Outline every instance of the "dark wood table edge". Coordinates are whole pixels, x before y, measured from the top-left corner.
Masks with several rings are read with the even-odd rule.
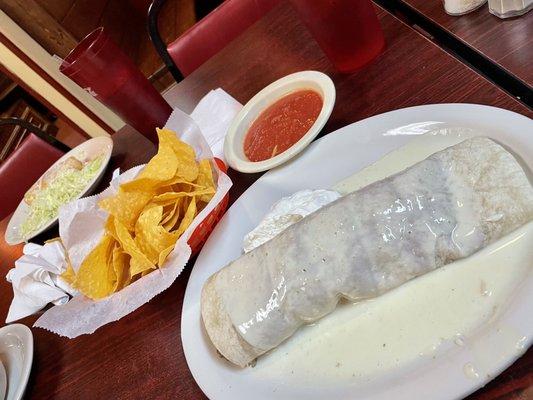
[[[509,71],[493,61],[477,50],[472,47],[461,39],[415,9],[401,0],[372,0],[377,4],[434,42],[450,54],[505,91],[530,109],[533,109],[533,88],[525,82],[517,77]]]

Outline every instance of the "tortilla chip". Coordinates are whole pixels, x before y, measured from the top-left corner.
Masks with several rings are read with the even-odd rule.
[[[109,235],[105,234],[100,242],[89,254],[83,261],[76,276],[74,287],[89,298],[96,300],[107,296],[113,292],[116,287],[116,276],[113,270],[108,263],[109,258],[112,253],[115,240]]]
[[[151,192],[140,191],[126,192],[121,187],[115,196],[103,199],[99,202],[99,206],[106,211],[129,230],[133,230],[136,220],[143,209],[153,196]]]
[[[207,203],[209,203],[215,192],[215,184],[213,178],[212,168],[210,160],[204,159],[199,162],[199,173],[197,178],[196,183],[206,189],[210,189],[211,191],[205,194],[202,194],[199,198],[200,201]]]
[[[116,218],[114,224],[117,235],[117,238],[124,252],[130,256],[130,275],[133,276],[148,269],[155,269],[155,266],[138,247],[126,227],[120,223]]]

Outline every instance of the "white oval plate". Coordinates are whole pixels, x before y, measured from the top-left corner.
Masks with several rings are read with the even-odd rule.
[[[330,116],[334,106],[336,94],[334,83],[326,74],[316,71],[303,71],[288,75],[268,85],[250,99],[234,118],[228,130],[224,144],[224,154],[227,162],[234,169],[242,172],[251,173],[264,171],[285,163],[306,148],[319,133],[326,123]],[[322,109],[315,122],[303,137],[285,151],[269,159],[257,162],[249,161],[244,154],[243,145],[245,136],[252,122],[269,106],[282,97],[293,91],[311,89],[319,93],[323,101]]]
[[[468,344],[446,352],[417,366],[385,373],[371,385],[360,385],[345,381],[326,388],[319,382],[315,385],[301,384],[292,376],[277,376],[275,372],[257,368],[238,369],[231,366],[217,355],[207,337],[200,317],[200,295],[202,286],[208,277],[241,254],[242,239],[260,220],[276,200],[299,190],[313,188],[328,188],[410,141],[414,135],[423,134],[434,127],[451,126],[471,128],[497,140],[512,149],[533,171],[533,122],[527,117],[505,110],[487,106],[464,104],[440,104],[415,107],[389,112],[349,125],[315,142],[302,154],[288,163],[267,173],[251,186],[231,207],[217,226],[204,246],[191,273],[184,298],[181,331],[184,351],[190,370],[201,388],[210,399],[286,399],[361,398],[377,400],[426,398],[434,400],[463,398],[488,382],[525,352],[533,340],[533,274],[529,274],[495,322],[476,327],[475,338],[476,351],[486,354],[485,374],[474,379],[462,370],[472,359],[472,350]],[[524,337],[519,348],[499,333],[501,326],[519,327]]]
[[[73,156],[79,159],[90,158],[100,154],[105,155],[102,164],[98,172],[92,180],[88,183],[86,187],[73,201],[89,194],[93,190],[95,189],[103,175],[112,153],[113,145],[112,139],[108,137],[97,137],[88,140],[82,143],[68,152],[52,165],[36,182],[37,182],[49,171],[53,169],[69,157]],[[39,229],[23,238],[20,233],[20,226],[25,221],[29,214],[30,208],[23,199],[15,211],[10,220],[5,233],[5,240],[9,245],[14,245],[28,241],[53,226],[58,220],[57,216],[46,223]]]
[[[33,359],[33,338],[31,330],[23,324],[12,324],[4,327],[0,328],[0,360],[6,369],[7,379],[7,394],[4,400],[18,400],[22,399],[30,373]]]

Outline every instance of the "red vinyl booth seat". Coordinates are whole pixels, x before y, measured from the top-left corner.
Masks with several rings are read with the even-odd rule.
[[[49,167],[63,155],[63,152],[31,133],[22,141],[19,146],[0,166],[0,221],[14,211],[22,199],[27,191]]]
[[[282,0],[227,0],[167,46],[169,54],[183,75],[187,76],[238,36]]]

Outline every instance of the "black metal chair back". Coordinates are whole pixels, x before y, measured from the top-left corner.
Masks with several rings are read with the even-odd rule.
[[[184,78],[169,54],[166,43],[163,40],[160,33],[158,25],[159,15],[162,8],[166,0],[154,0],[150,6],[148,12],[148,30],[150,38],[157,52],[163,61],[166,67],[176,81],[179,82]]]
[[[66,153],[72,149],[54,137],[50,135],[31,123],[25,120],[19,118],[13,117],[9,117],[7,118],[0,118],[0,126],[15,125],[21,126],[22,128],[26,129],[34,134],[44,141],[55,147],[61,151]]]

